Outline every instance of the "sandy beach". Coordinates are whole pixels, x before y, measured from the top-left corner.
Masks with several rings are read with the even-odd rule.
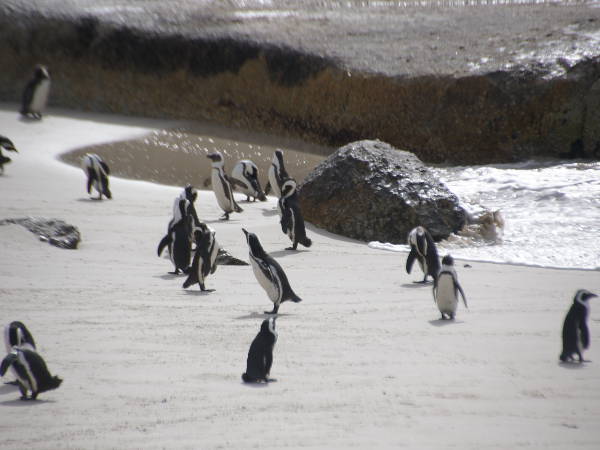
[[[313,247],[295,253],[283,250],[290,243],[279,227],[274,198],[265,203],[240,203],[245,211],[224,223],[212,191],[202,191],[195,205],[200,217],[216,230],[217,241],[232,254],[247,261],[247,247],[241,228],[257,233],[265,249],[280,262],[303,303],[283,303],[277,323],[279,335],[271,374],[278,382],[256,387],[241,383],[248,349],[271,303],[247,266],[221,266],[206,282],[215,292],[201,294],[197,287],[182,289],[184,278],[170,275],[171,261],[156,256],[156,248],[165,231],[179,187],[112,178],[113,201],[93,201],[86,195],[84,171],[60,162],[57,155],[83,146],[135,138],[182,123],[51,109],[41,122],[20,121],[16,104],[1,103],[0,133],[11,138],[19,150],[0,178],[0,219],[33,216],[59,218],[79,227],[83,239],[77,251],[54,248],[17,225],[0,226],[0,317],[2,325],[17,319],[28,325],[51,372],[65,379],[60,389],[41,394],[38,401],[21,402],[16,387],[0,384],[0,449],[106,448],[421,448],[458,448],[462,450],[492,448],[597,449],[600,444],[600,302],[591,300],[589,364],[559,365],[561,325],[576,289],[585,288],[600,294],[599,271],[563,270],[457,261],[457,271],[471,309],[460,307],[455,322],[441,322],[428,286],[413,284],[422,274],[404,272],[406,254],[377,251],[363,244],[308,226]]]

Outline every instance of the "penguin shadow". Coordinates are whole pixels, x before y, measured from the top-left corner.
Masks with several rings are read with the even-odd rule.
[[[194,296],[208,296],[215,292],[214,290],[210,291],[209,290],[203,291],[202,291],[198,289],[184,289],[184,291],[185,295]]]
[[[269,254],[270,256],[278,258],[280,257],[294,255],[309,252],[309,250],[304,250],[300,249],[294,250],[290,250],[284,249],[286,250],[282,250],[271,252]]]
[[[170,280],[179,279],[183,277],[188,275],[183,273],[179,274],[165,273],[166,274],[158,275],[154,275],[151,277],[156,278],[157,278],[165,280]]]
[[[20,122],[27,123],[39,123],[42,121],[42,117],[37,118],[28,115],[24,115],[20,114],[18,119]]]
[[[290,316],[293,314],[283,313],[271,314],[255,312],[250,312],[249,314],[241,316],[234,318],[237,320],[260,319],[265,319],[271,317],[275,317],[277,318],[286,316]]]
[[[443,319],[439,319],[431,320],[427,321],[432,325],[436,327],[443,327],[455,324],[460,324],[464,323],[464,321],[456,320],[457,319],[452,320],[448,319]]]
[[[238,220],[231,218],[228,220],[215,219],[207,220],[203,220],[204,223],[209,224],[228,224],[239,225],[241,222]]]
[[[429,287],[433,286],[433,282],[429,282],[424,283],[420,282],[404,283],[400,287],[414,289],[419,289],[425,287]]]
[[[277,209],[273,208],[274,209],[269,209],[263,208],[262,211],[262,215],[266,217],[276,216],[278,213],[277,214]]]
[[[78,202],[93,203],[100,203],[104,200],[94,197],[89,197],[85,198],[78,198],[77,200]]]
[[[57,403],[53,400],[41,399],[32,400],[30,399],[26,400],[22,400],[19,398],[15,398],[17,399],[8,400],[0,402],[0,406],[15,407],[27,407],[45,404]],[[18,395],[18,391],[17,392]]]
[[[256,389],[265,389],[272,383],[258,382],[247,382],[241,381],[240,384],[246,387]]]
[[[585,360],[584,363],[582,363],[574,361],[560,361],[558,362],[558,366],[569,370],[579,370],[584,369],[586,365],[585,363],[588,363],[592,361]]]

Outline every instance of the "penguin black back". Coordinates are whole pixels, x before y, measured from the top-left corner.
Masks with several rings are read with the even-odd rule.
[[[589,308],[588,300],[597,296],[597,295],[585,289],[579,289],[576,293],[572,304],[566,316],[563,325],[562,336],[563,349],[559,359],[564,362],[572,361],[575,353],[578,357],[579,362],[584,362],[582,350],[588,348],[590,343],[588,326],[587,325],[587,319]]]
[[[27,400],[27,391],[31,391],[31,399],[35,400],[38,394],[44,392],[58,388],[61,384],[63,380],[56,376],[52,376],[49,371],[44,360],[37,352],[30,350],[17,347],[5,357],[0,365],[0,376],[4,375],[10,366],[17,375],[17,381],[21,395],[21,400]]]
[[[276,318],[272,317],[263,321],[259,332],[252,342],[248,352],[246,372],[242,376],[243,382],[265,382],[274,381],[269,378],[273,360],[273,350],[278,337],[275,328],[275,322]]]

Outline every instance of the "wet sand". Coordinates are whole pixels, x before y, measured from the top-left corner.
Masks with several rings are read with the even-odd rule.
[[[79,167],[83,156],[87,153],[96,153],[106,161],[111,169],[111,174],[128,179],[143,180],[167,185],[182,186],[189,183],[198,187],[205,188],[210,185],[210,161],[205,155],[219,150],[225,158],[225,170],[229,174],[238,160],[249,159],[256,163],[259,169],[259,179],[264,189],[267,181],[267,172],[276,149],[281,149],[284,153],[286,168],[289,174],[300,181],[334,149],[290,139],[226,128],[206,123],[191,123],[183,127],[152,132],[141,138],[85,147],[60,155],[60,159],[69,164]]]

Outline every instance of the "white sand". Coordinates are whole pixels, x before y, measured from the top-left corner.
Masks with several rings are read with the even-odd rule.
[[[265,248],[278,259],[303,303],[284,303],[277,323],[279,334],[271,375],[280,381],[256,388],[240,382],[249,345],[260,327],[262,311],[273,307],[248,267],[220,267],[206,284],[217,291],[203,296],[196,287],[182,290],[183,277],[168,276],[170,261],[156,256],[156,247],[164,232],[178,188],[112,178],[113,201],[88,201],[83,172],[54,160],[57,154],[78,146],[134,136],[173,123],[52,110],[42,122],[21,122],[14,104],[0,104],[0,133],[11,137],[19,150],[0,178],[0,219],[31,215],[60,218],[79,227],[83,240],[78,250],[55,249],[16,225],[0,227],[0,321],[22,320],[29,326],[52,373],[65,379],[60,389],[41,394],[37,402],[21,402],[14,386],[0,385],[0,448],[385,448],[513,448],[597,449],[600,445],[600,301],[593,299],[590,320],[592,346],[584,355],[594,362],[563,367],[558,362],[562,321],[576,288],[585,287],[600,294],[599,272],[543,269],[503,265],[458,262],[457,269],[471,309],[459,308],[456,323],[440,322],[428,288],[411,283],[422,275],[404,273],[405,255],[378,251],[359,243],[310,228],[313,248],[296,253],[282,251],[289,243],[279,228],[273,202],[248,204],[226,224],[214,221],[220,214],[212,192],[202,192],[196,204],[200,216],[216,228],[218,241],[234,255],[248,259],[242,226],[259,235]]]

